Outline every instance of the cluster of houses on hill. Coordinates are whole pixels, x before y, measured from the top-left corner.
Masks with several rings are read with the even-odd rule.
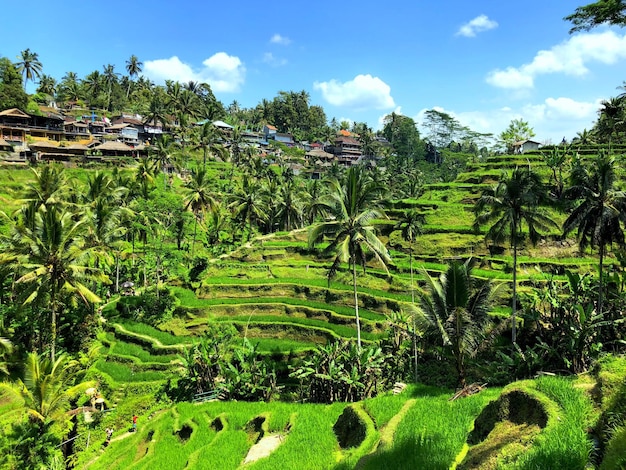
[[[135,157],[146,153],[156,137],[166,132],[159,122],[146,123],[139,115],[123,114],[109,118],[91,113],[77,117],[61,115],[57,109],[41,107],[41,114],[29,114],[15,108],[0,111],[0,153],[6,160],[20,162],[41,160],[70,161],[77,158],[99,160],[115,157]],[[277,127],[267,124],[260,132],[246,131],[242,132],[243,145],[256,147],[269,154],[271,141],[279,142],[289,147],[299,147],[305,151],[306,165],[321,170],[334,164],[348,166],[363,160],[362,147],[359,136],[346,130],[338,132],[333,142],[296,142],[291,134],[278,132]],[[222,121],[214,121],[213,125],[221,132],[224,143],[228,145],[234,127]]]

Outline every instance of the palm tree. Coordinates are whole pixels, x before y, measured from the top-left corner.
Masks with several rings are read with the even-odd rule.
[[[52,361],[32,352],[25,357],[23,375],[13,382],[0,383],[0,389],[13,394],[23,402],[23,408],[28,417],[27,421],[14,423],[14,433],[20,434],[12,450],[13,464],[20,468],[65,468],[60,450],[60,437],[66,434],[71,428],[71,419],[81,408],[70,410],[72,401],[77,399],[89,388],[94,386],[94,382],[82,382],[77,375],[79,371],[78,363],[63,355]]]
[[[398,222],[396,228],[401,230],[402,239],[409,242],[410,272],[411,294],[413,304],[415,301],[413,274],[413,244],[418,235],[422,233],[421,229],[425,223],[425,219],[423,214],[421,214],[415,210],[410,210],[405,212]]]
[[[503,175],[496,187],[485,191],[477,201],[474,210],[476,216],[473,227],[478,232],[482,225],[493,222],[486,233],[485,240],[492,240],[497,243],[509,240],[513,249],[513,268],[512,319],[512,342],[516,343],[517,279],[517,256],[519,244],[523,239],[523,224],[527,224],[529,241],[534,245],[540,240],[539,230],[546,230],[557,225],[542,209],[541,204],[545,202],[545,189],[538,174],[527,168],[516,168],[509,177]]]
[[[463,388],[466,384],[466,359],[475,355],[480,344],[483,340],[486,327],[489,322],[488,314],[493,296],[495,291],[489,281],[481,281],[471,277],[472,265],[470,259],[463,263],[454,260],[448,267],[446,273],[442,274],[439,279],[433,279],[424,269],[423,273],[426,280],[426,294],[421,296],[420,303],[422,314],[420,325],[426,339],[433,341],[450,350],[458,376],[458,384]]]
[[[270,197],[276,197],[276,202],[277,215],[279,222],[286,231],[290,231],[294,228],[298,228],[302,220],[303,210],[303,196],[304,192],[298,181],[290,180],[280,185],[278,195],[270,195]]]
[[[88,98],[91,105],[94,106],[98,101],[98,99],[103,90],[103,76],[97,69],[86,76],[82,83],[88,93]]]
[[[32,230],[35,224],[35,215],[43,205],[46,209],[51,207],[60,208],[68,203],[71,184],[61,166],[54,165],[46,165],[39,170],[31,168],[35,179],[27,184],[21,197],[23,204],[18,213],[21,217],[23,223]]]
[[[323,201],[325,185],[318,179],[311,179],[306,182],[306,188],[304,200],[305,202],[304,210],[306,222],[307,224],[311,224],[315,221],[317,216],[323,213],[324,206]]]
[[[19,72],[23,74],[24,88],[28,80],[34,81],[35,78],[39,78],[42,70],[42,66],[37,53],[31,52],[28,47],[26,50],[22,51],[18,57],[20,60],[16,65]]]
[[[207,209],[215,208],[217,203],[210,190],[209,184],[210,182],[207,173],[205,169],[200,169],[191,172],[191,179],[185,185],[185,209],[193,211],[194,217],[194,233],[192,247],[192,253],[195,252],[196,231],[198,219],[202,216],[203,212]]]
[[[248,242],[252,235],[252,226],[253,220],[262,221],[267,218],[267,204],[266,195],[263,187],[259,181],[244,174],[231,197],[231,202],[229,205],[232,211],[234,219],[238,219],[243,227],[247,224],[248,230]]]
[[[165,104],[162,98],[158,92],[154,92],[152,96],[146,117],[144,121],[144,125],[149,124],[156,126],[160,123],[165,127],[169,122],[169,117],[167,109]]]
[[[607,100],[603,100],[601,103],[602,107],[599,111],[600,116],[596,125],[598,135],[602,138],[606,138],[610,147],[613,137],[626,128],[626,98],[614,97]]]
[[[130,91],[132,80],[136,78],[143,70],[143,63],[133,54],[126,62],[126,70],[131,80],[130,80],[128,85],[126,97],[128,98]]]
[[[577,206],[568,217],[563,225],[564,236],[577,229],[579,246],[582,251],[589,246],[599,248],[599,284],[597,313],[602,314],[603,292],[603,262],[607,245],[614,243],[624,244],[624,232],[621,223],[626,217],[626,193],[616,190],[616,177],[614,169],[615,159],[607,155],[599,155],[590,169],[578,164],[574,167],[571,174],[571,187],[566,190],[565,197],[578,202]]]
[[[224,147],[219,143],[220,139],[220,135],[218,129],[213,125],[211,121],[206,121],[200,128],[197,138],[196,148],[202,149],[203,153],[203,168],[206,169],[207,156],[209,152],[223,155],[225,151]]]
[[[76,215],[54,206],[35,212],[35,225],[32,229],[18,222],[14,227],[11,240],[0,261],[13,263],[20,275],[15,284],[24,286],[24,303],[28,304],[36,300],[48,305],[50,316],[50,354],[53,362],[55,357],[57,334],[57,318],[64,305],[61,301],[62,294],[77,297],[90,304],[101,301],[83,282],[88,281],[108,282],[108,278],[102,275],[99,270],[87,266],[91,251],[85,248],[83,234],[85,219],[81,218],[76,221]]]
[[[161,134],[156,140],[152,146],[150,146],[150,158],[154,163],[156,171],[165,172],[174,163],[176,150],[178,149],[179,144],[173,140],[169,134]],[[169,186],[167,175],[166,177],[166,186]]]
[[[0,337],[0,378],[3,375],[9,376],[9,373],[5,359],[13,350],[13,346],[10,340],[4,337]]]
[[[61,354],[54,361],[31,352],[27,355],[24,365],[23,377],[17,380],[17,388],[30,418],[36,422],[44,423],[48,421],[58,419],[69,411],[70,399],[75,397],[94,384],[88,382],[76,384],[77,362],[70,360],[68,356]]]
[[[149,197],[150,192],[153,188],[154,182],[154,167],[147,158],[143,158],[139,163],[134,172],[135,176],[134,181],[137,183],[136,188],[140,196],[147,200]]]
[[[42,74],[39,80],[39,85],[37,89],[37,93],[41,93],[53,97],[56,93],[57,89],[57,85],[56,81],[51,75]]]
[[[106,108],[110,111],[111,102],[111,98],[113,87],[118,84],[118,79],[119,73],[115,72],[115,65],[109,64],[103,67],[103,71],[102,78],[107,94],[107,101]]]
[[[324,252],[335,255],[333,264],[329,272],[329,278],[334,275],[342,262],[350,262],[352,269],[352,274],[358,347],[361,348],[361,338],[357,284],[357,264],[361,264],[364,270],[366,265],[366,253],[369,252],[385,269],[390,260],[390,256],[382,241],[377,237],[373,220],[384,216],[379,208],[383,187],[375,184],[369,179],[360,166],[353,166],[348,169],[345,179],[341,183],[335,179],[331,184],[332,188],[326,206],[331,218],[327,221],[312,226],[309,232],[309,245],[313,246],[326,237],[330,237],[330,243]]]

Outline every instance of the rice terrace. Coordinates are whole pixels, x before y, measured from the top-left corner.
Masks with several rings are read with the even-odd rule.
[[[424,112],[422,124],[396,111],[386,114],[378,131],[361,122],[329,120],[307,91],[284,91],[252,108],[223,105],[208,83],[167,81],[157,86],[142,74],[143,63],[133,54],[120,74],[111,64],[82,78],[70,71],[59,81],[45,73],[37,53],[26,48],[15,61],[0,58],[0,469],[308,469],[626,469],[626,95],[623,83],[615,97],[601,101],[593,127],[559,143],[537,142],[531,122],[513,118],[498,135],[476,132],[439,108]],[[603,0],[576,9],[567,19],[575,32],[603,25],[625,26],[626,3]]]

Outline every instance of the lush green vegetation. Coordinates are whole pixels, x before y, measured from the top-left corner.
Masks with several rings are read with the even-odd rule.
[[[625,343],[626,275],[624,168],[626,96],[603,102],[595,128],[572,142],[521,156],[505,154],[485,145],[485,139],[438,110],[426,113],[432,132],[425,140],[411,118],[391,113],[379,134],[389,142],[384,146],[362,122],[351,127],[378,164],[327,168],[324,181],[295,174],[293,163],[303,163],[303,150],[275,145],[263,156],[243,139],[244,130],[271,122],[303,139],[326,141],[344,125],[326,121],[323,109],[309,105],[307,92],[285,92],[256,108],[223,107],[205,84],[155,86],[140,78],[141,64],[134,55],[120,81],[112,65],[81,80],[69,73],[56,90],[47,76],[32,101],[46,95],[109,111],[132,110],[166,126],[145,156],[118,160],[115,165],[74,161],[69,166],[0,167],[0,379],[0,468],[200,468],[210,462],[211,468],[484,468],[623,468],[626,439]],[[0,98],[29,107],[19,76],[32,81],[42,73],[37,54],[26,50],[18,67],[0,58]],[[515,121],[499,136],[504,147],[533,134],[527,122]],[[236,124],[231,133],[221,134],[210,122],[218,117]],[[268,455],[245,464],[258,446],[268,446]],[[128,432],[136,415],[138,432]]]

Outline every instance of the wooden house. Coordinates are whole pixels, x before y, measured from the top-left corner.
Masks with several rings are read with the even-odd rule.
[[[7,143],[14,145],[24,145],[26,141],[26,129],[28,128],[30,121],[30,116],[15,107],[7,110],[0,111],[0,138],[4,139]]]

